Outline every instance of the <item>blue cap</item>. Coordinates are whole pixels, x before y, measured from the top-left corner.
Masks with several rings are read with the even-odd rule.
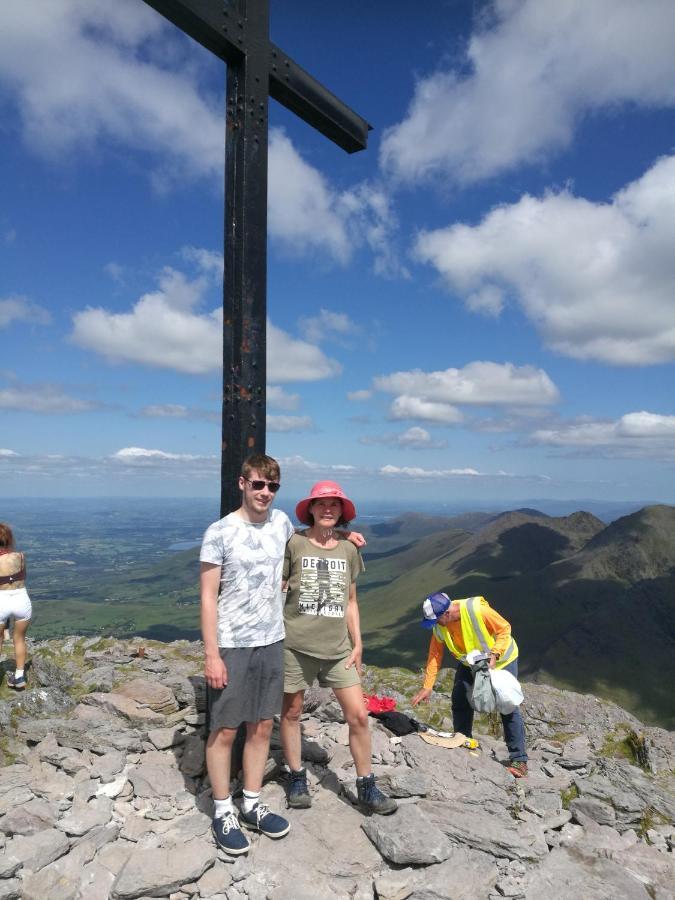
[[[424,615],[421,623],[425,628],[430,629],[434,628],[437,623],[438,617],[448,610],[451,602],[447,594],[441,592],[437,592],[427,596],[422,605]]]

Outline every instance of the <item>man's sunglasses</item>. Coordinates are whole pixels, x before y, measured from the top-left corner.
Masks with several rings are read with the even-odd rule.
[[[281,486],[279,482],[272,482],[261,480],[253,480],[247,478],[243,479],[248,482],[253,490],[258,491],[262,490],[266,485],[270,492],[275,493],[279,490]]]

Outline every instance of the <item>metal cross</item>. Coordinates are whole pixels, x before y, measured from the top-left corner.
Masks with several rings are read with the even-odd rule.
[[[266,307],[268,100],[271,96],[349,153],[366,148],[370,125],[320,84],[269,40],[269,0],[144,0],[148,4],[227,64],[226,121],[224,278],[223,377],[221,483],[221,517],[239,505],[238,476],[242,460],[251,452],[265,452],[266,380]]]

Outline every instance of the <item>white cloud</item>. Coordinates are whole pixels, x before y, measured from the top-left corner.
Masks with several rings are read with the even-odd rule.
[[[280,384],[301,381],[315,381],[336,376],[342,372],[342,366],[335,360],[328,357],[317,347],[309,342],[295,339],[268,321],[267,335],[268,339],[268,382],[275,384]]]
[[[144,4],[130,0],[118,0],[113,4],[92,0],[33,0],[29,3],[4,3],[0,33],[0,79],[19,106],[26,145],[47,156],[64,156],[74,148],[98,149],[108,142],[118,142],[132,148],[161,154],[163,168],[222,179],[224,149],[222,108],[218,97],[206,97],[199,85],[198,58],[189,41],[181,41],[163,19]]]
[[[355,391],[346,393],[348,400],[357,402],[369,400],[372,397],[373,393],[371,390],[365,389]]]
[[[193,461],[199,457],[188,454],[178,454],[164,451],[157,449],[149,449],[137,447],[122,448],[111,455],[111,459],[133,465],[143,465],[159,461],[163,462],[172,461]]]
[[[418,420],[438,424],[444,424],[448,425],[460,423],[463,419],[462,413],[455,406],[446,403],[431,401],[418,397],[402,394],[393,401],[390,410],[390,417],[395,420]]]
[[[266,419],[267,429],[268,432],[286,433],[293,432],[301,433],[311,431],[315,428],[311,417],[307,416],[273,415],[267,415]]]
[[[93,402],[70,396],[58,385],[41,383],[37,384],[23,384],[15,382],[4,388],[0,388],[0,409],[41,414],[62,414],[81,413],[96,409],[99,405]]]
[[[379,470],[382,475],[388,477],[404,477],[414,479],[445,478],[464,477],[476,477],[483,474],[472,468],[426,469],[419,467],[399,467],[391,465],[384,465]]]
[[[181,273],[168,267],[160,274],[158,291],[146,294],[137,302],[130,313],[111,313],[102,308],[89,308],[74,315],[72,340],[79,345],[103,355],[111,362],[130,362],[170,369],[191,374],[204,374],[218,369],[221,364],[222,346],[222,310],[218,309],[206,314],[196,314],[192,308],[200,302],[205,286],[203,279],[190,281]]]
[[[611,203],[593,203],[565,192],[535,198],[527,195],[514,204],[494,209],[475,227],[460,225],[420,234],[415,248],[417,258],[436,267],[450,289],[476,309],[473,297],[492,291],[495,302],[489,312],[496,312],[507,293],[514,297],[553,350],[565,355],[620,365],[645,365],[675,360],[675,306],[672,301],[672,286],[675,281],[675,257],[672,252],[672,236],[675,230],[675,155],[659,160],[651,169],[614,196]]]
[[[561,425],[557,428],[539,429],[532,434],[530,443],[575,451],[577,455],[606,456],[610,457],[675,459],[675,416],[657,414],[645,411],[626,413],[615,421],[586,419]]]
[[[113,313],[100,307],[90,307],[74,315],[71,339],[80,346],[100,354],[113,363],[133,363],[198,375],[219,371],[222,366],[222,311],[220,307],[206,313],[195,311],[203,302],[208,280],[203,276],[192,281],[175,269],[166,266],[159,275],[159,290],[143,295],[128,313]],[[314,344],[294,338],[268,321],[267,326],[267,366],[269,382],[278,384],[299,381],[314,381],[338,375],[343,369],[337,361],[328,357]]]
[[[47,310],[21,296],[12,296],[4,299],[0,299],[0,329],[8,326],[15,322],[24,322],[43,325],[48,324],[51,320],[51,315]]]
[[[181,404],[155,404],[143,407],[139,412],[138,416],[146,418],[167,418],[197,420],[220,422],[221,418],[220,413],[208,410],[191,407],[187,407]]]
[[[224,258],[222,252],[191,246],[184,246],[181,251],[181,256],[186,260],[195,264],[199,270],[205,274],[209,275],[217,282],[222,283],[224,270]]]
[[[394,235],[398,224],[387,193],[380,187],[365,182],[341,193],[333,188],[323,174],[304,160],[285,133],[278,128],[270,131],[269,164],[268,222],[270,236],[277,247],[294,256],[310,253],[327,254],[332,261],[345,265],[361,245],[367,245],[375,256],[374,268],[377,274],[390,277],[408,275],[396,251]]]
[[[359,330],[358,326],[344,313],[337,313],[322,308],[317,316],[299,318],[299,328],[305,339],[313,343],[317,344],[324,340],[328,340],[334,337],[347,337],[357,334]]]
[[[447,440],[434,440],[428,431],[418,426],[413,426],[404,432],[395,434],[385,434],[377,436],[364,436],[360,438],[360,443],[367,445],[394,445],[404,449],[439,449],[447,446]]]
[[[225,146],[223,98],[204,89],[204,74],[223,64],[199,50],[140,0],[117,0],[113,5],[102,0],[33,0],[3,4],[0,34],[0,90],[19,111],[24,141],[30,150],[50,159],[72,160],[75,152],[88,152],[97,158],[117,146],[154,155],[154,165],[146,166],[158,191],[189,178],[205,177],[222,190]],[[298,255],[316,253],[344,265],[360,245],[367,245],[375,256],[374,269],[384,275],[406,274],[391,240],[397,224],[386,191],[366,182],[341,192],[332,187],[327,178],[304,159],[281,129],[270,132],[268,209],[270,237],[283,251]],[[201,263],[222,274],[222,259],[214,255]]]
[[[377,390],[398,395],[392,403],[390,414],[392,418],[400,420],[409,419],[445,424],[456,424],[464,419],[457,405],[503,405],[540,406],[555,403],[559,397],[557,389],[549,377],[543,370],[528,366],[517,367],[509,363],[502,364],[486,361],[476,361],[466,365],[463,369],[450,368],[446,370],[426,373],[421,370],[403,371],[376,377],[372,383]]]
[[[268,407],[289,411],[296,410],[300,402],[300,396],[297,394],[291,394],[287,392],[279,386],[275,385],[269,385],[266,390],[266,398]]]
[[[187,418],[190,412],[186,406],[179,404],[162,404],[160,405],[148,405],[140,410],[139,415],[143,417],[174,418]]]
[[[495,0],[483,13],[463,59],[451,71],[438,71],[418,82],[406,119],[384,133],[380,159],[385,170],[410,183],[438,173],[460,183],[470,183],[502,172],[524,162],[533,162],[568,145],[580,120],[604,108],[611,112],[620,103],[646,107],[675,105],[675,18],[670,0],[564,0]]]
[[[7,458],[12,457],[16,457],[20,456],[16,452],[6,448],[0,448],[0,457],[4,457]]]

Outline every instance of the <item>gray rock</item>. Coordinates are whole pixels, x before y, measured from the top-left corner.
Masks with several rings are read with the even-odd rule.
[[[419,806],[433,822],[453,841],[490,854],[494,856],[537,862],[549,853],[542,827],[527,823],[516,822],[505,809],[500,816],[481,808],[471,807],[460,804],[452,806],[446,803],[433,803],[429,801],[422,801]]]
[[[9,880],[0,881],[0,900],[21,900],[22,894],[22,881],[19,879],[7,879]]]
[[[90,774],[92,778],[99,778],[103,784],[113,781],[118,774],[122,771],[126,763],[126,755],[120,751],[112,750],[104,755],[95,757],[90,767]]]
[[[29,835],[53,827],[59,812],[55,805],[41,799],[33,798],[26,803],[11,809],[0,821],[0,830],[8,835]]]
[[[23,882],[22,891],[22,900],[59,900],[78,900],[80,893],[80,878],[64,873],[57,864],[43,868],[40,872],[28,874]]]
[[[122,685],[117,689],[117,693],[130,699],[141,706],[163,715],[167,715],[178,710],[178,703],[172,690],[164,684],[151,678],[136,678]]]
[[[205,740],[198,735],[188,735],[185,739],[183,750],[183,754],[180,761],[180,770],[184,775],[193,776],[198,776],[205,772]]]
[[[74,808],[72,812],[57,822],[57,828],[70,836],[80,836],[86,834],[96,827],[108,824],[111,818],[111,811],[103,808],[87,805]]]
[[[385,790],[392,796],[396,798],[415,797],[415,796],[424,797],[430,792],[432,780],[429,776],[421,772],[405,770],[390,773],[384,778],[380,779],[381,787]]]
[[[65,692],[73,686],[73,678],[63,666],[58,665],[38,652],[32,656],[30,674],[31,681],[34,681],[43,687],[57,687],[60,691]]]
[[[128,779],[133,785],[136,796],[145,798],[160,797],[171,797],[184,788],[185,783],[183,777],[177,769],[167,765],[148,763],[142,763],[138,766],[131,768],[128,773]]]
[[[108,693],[91,693],[82,698],[82,704],[94,706],[128,721],[133,725],[144,726],[164,724],[164,715],[155,711],[147,705],[139,703],[134,699],[118,692]]]
[[[387,817],[371,817],[363,822],[362,827],[384,858],[397,865],[427,865],[440,862],[448,858],[452,849],[450,843],[439,828],[434,825],[416,806],[408,806]]]
[[[110,692],[113,690],[115,670],[110,666],[96,666],[85,673],[82,677],[82,683],[92,691],[101,692]]]
[[[612,806],[592,797],[581,797],[573,799],[570,803],[569,810],[574,820],[579,821],[578,813],[580,812],[584,815],[589,817],[599,824],[603,825],[614,826],[616,822],[616,812]]]
[[[0,859],[0,879],[8,879],[15,875],[23,866],[22,861],[12,856],[4,855]]]
[[[57,829],[50,829],[27,836],[16,836],[8,845],[8,850],[11,855],[20,860],[27,869],[36,872],[62,856],[68,851],[70,844],[65,834]]]
[[[141,750],[140,732],[122,727],[119,722],[102,713],[97,720],[72,718],[68,719],[52,718],[35,721],[27,719],[20,720],[17,729],[18,736],[34,744],[49,735],[54,735],[60,746],[70,747],[81,750],[88,749],[102,755],[108,752],[111,748],[125,752],[137,752]],[[78,717],[78,712],[82,707],[78,706],[74,710],[74,716]]]
[[[152,744],[159,750],[165,750],[183,743],[184,739],[184,734],[175,727],[171,728],[152,729],[148,731],[148,737]]]
[[[202,842],[193,842],[182,847],[164,848],[138,848],[134,850],[114,881],[110,896],[116,900],[133,900],[144,896],[165,896],[178,889],[184,884],[196,881],[216,862],[216,849]]]

